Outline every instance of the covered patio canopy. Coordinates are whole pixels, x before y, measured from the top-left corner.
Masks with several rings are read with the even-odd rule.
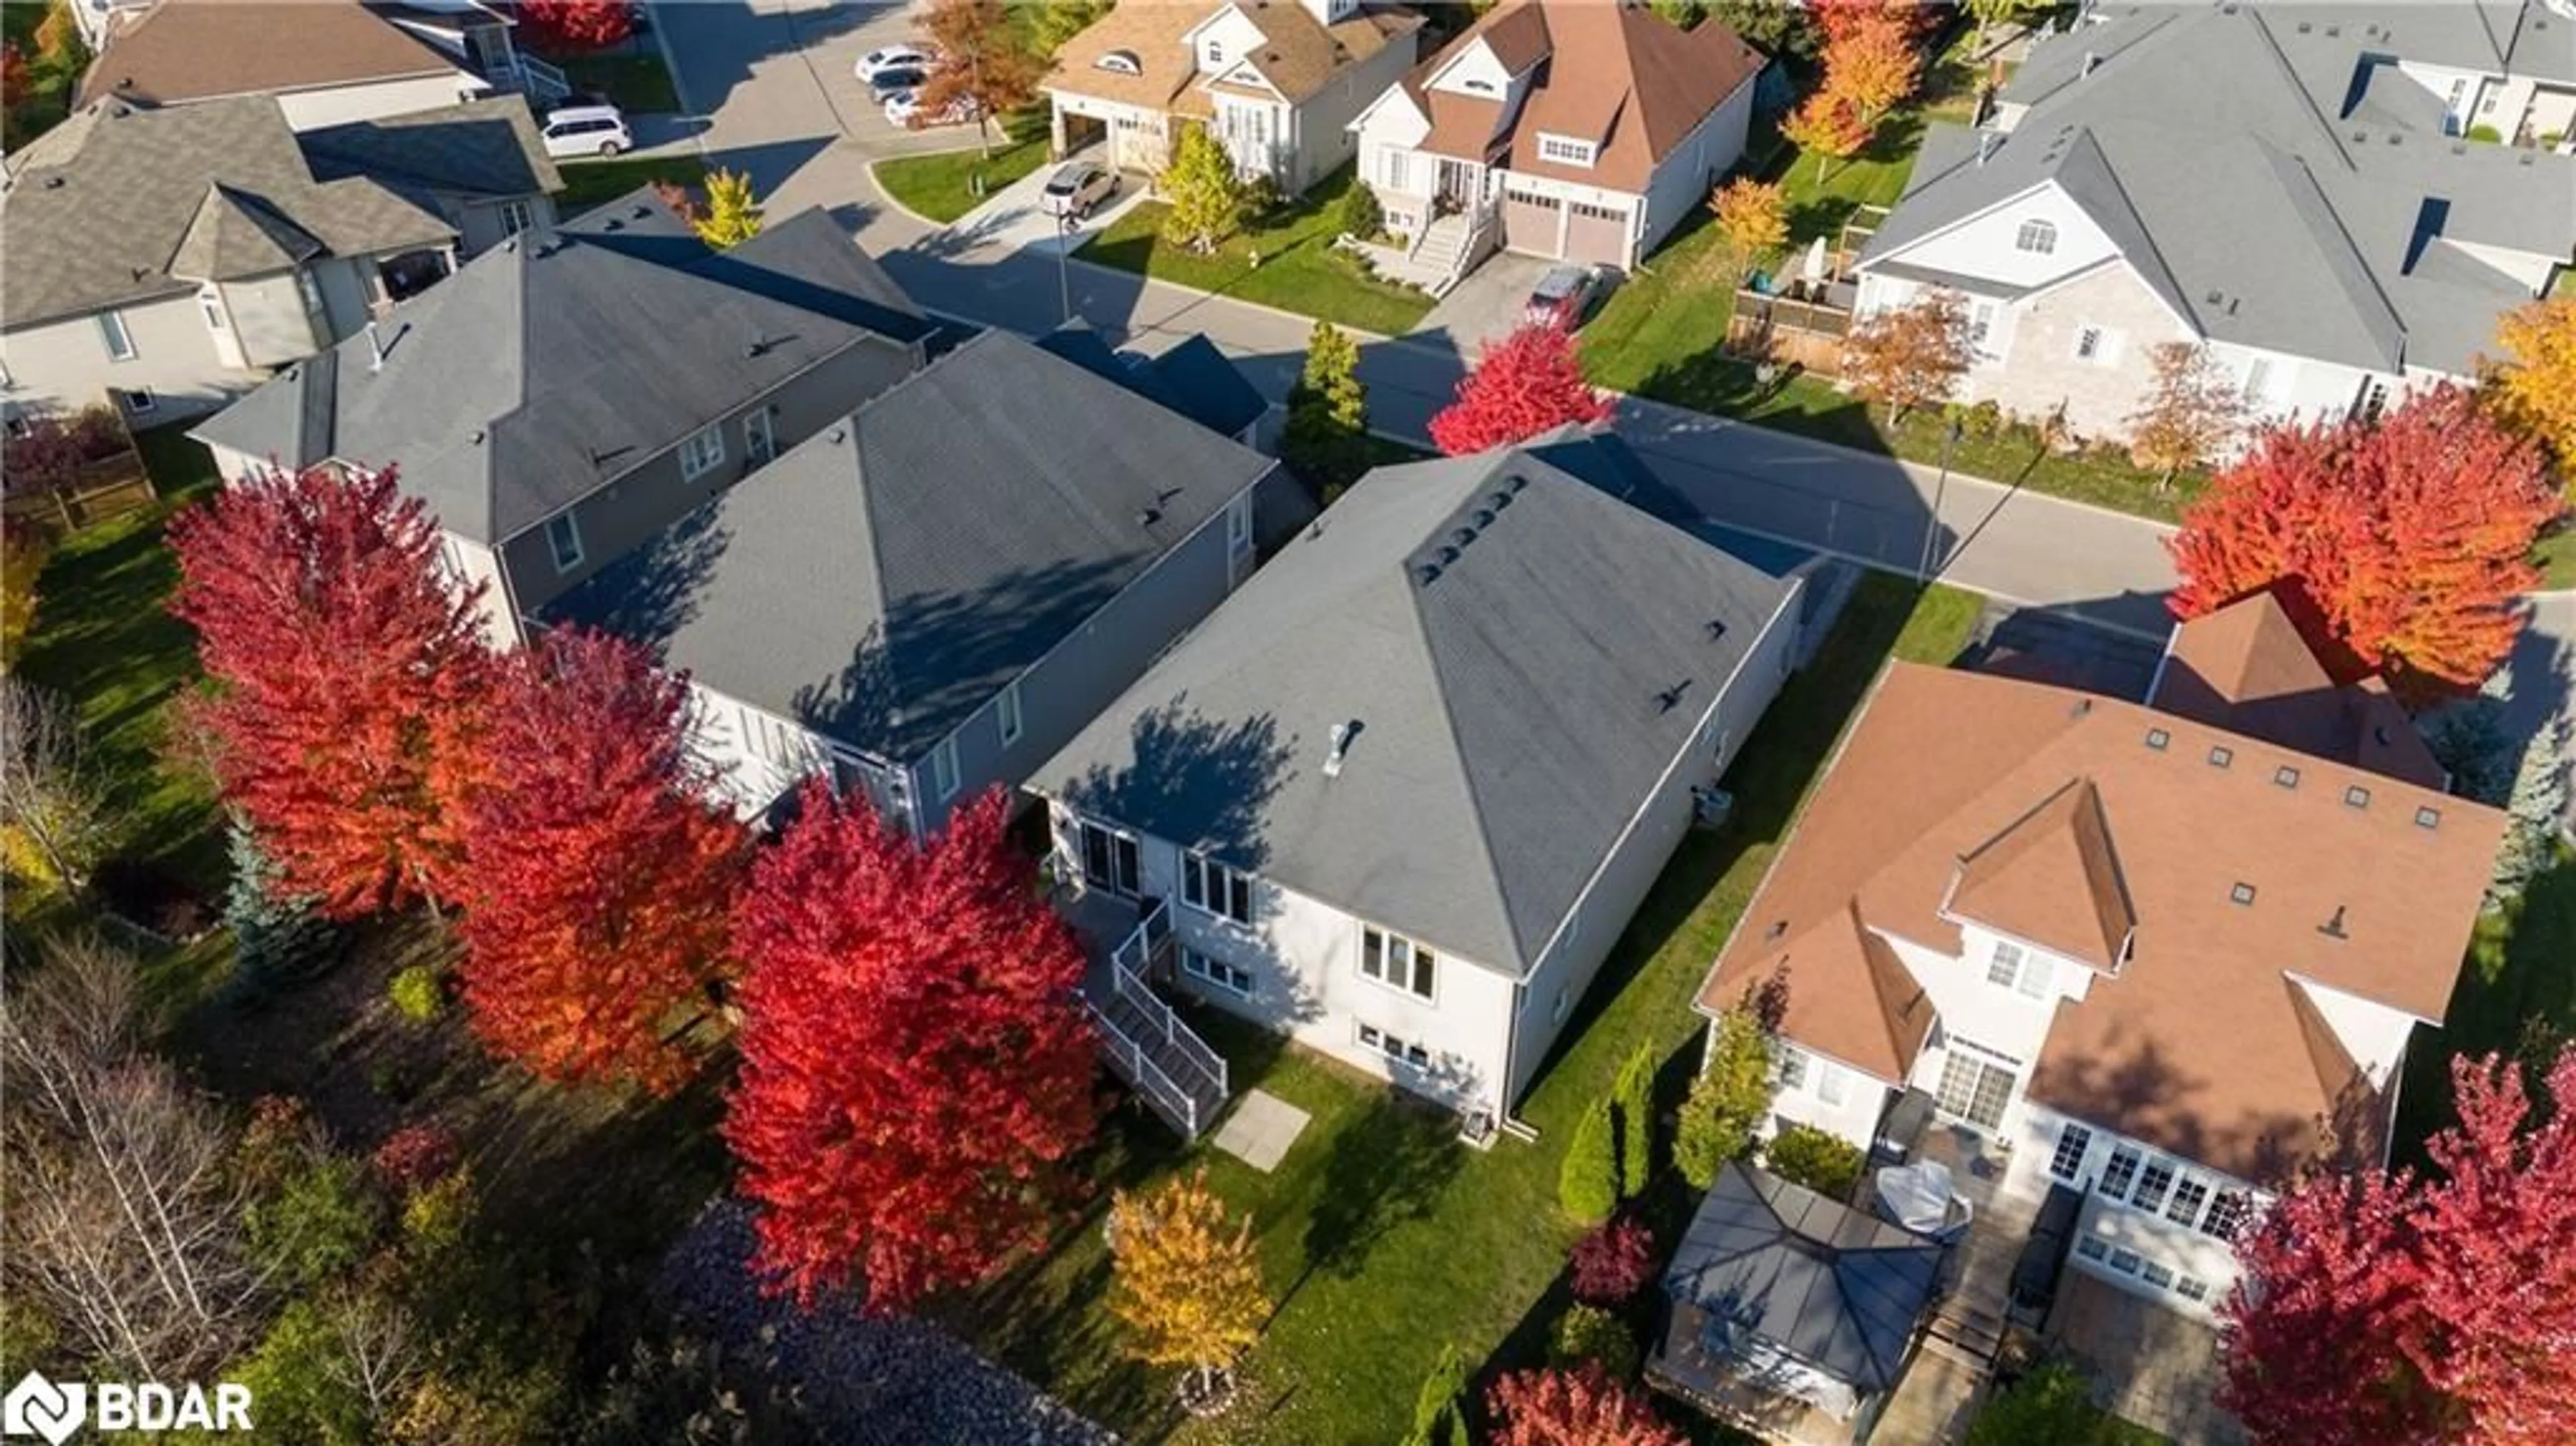
[[[1760,1170],[1730,1161],[1706,1196],[1667,1270],[1664,1287],[1673,1299],[1706,1312],[1714,1336],[1706,1346],[1760,1367],[1782,1358],[1846,1385],[1863,1398],[1888,1390],[1901,1372],[1916,1323],[1933,1297],[1943,1251],[1935,1243]]]

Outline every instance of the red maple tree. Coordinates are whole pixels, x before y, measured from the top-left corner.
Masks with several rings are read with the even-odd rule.
[[[464,723],[479,700],[489,659],[474,619],[478,591],[453,588],[438,570],[439,533],[420,501],[399,495],[393,470],[339,474],[313,469],[298,473],[264,472],[234,483],[208,503],[174,517],[168,532],[182,576],[170,610],[197,630],[200,658],[216,689],[195,712],[225,801],[245,813],[289,893],[313,897],[326,914],[345,919],[399,907],[438,888],[443,866],[440,803],[430,779],[438,740]]]
[[[1684,1436],[1659,1418],[1641,1391],[1611,1378],[1595,1363],[1578,1368],[1526,1371],[1502,1377],[1490,1390],[1487,1403],[1498,1424],[1490,1446],[1683,1446]]]
[[[868,1311],[901,1312],[930,1290],[983,1278],[1013,1249],[1038,1243],[1075,1184],[1065,1163],[1096,1128],[1091,1029],[1075,994],[1085,965],[1072,933],[1032,890],[1028,866],[1004,845],[1004,801],[995,789],[955,815],[937,840],[917,848],[861,800],[844,800],[818,779],[799,794],[796,819],[758,862],[735,912],[736,951],[749,970],[740,990],[742,1071],[723,1130],[740,1167],[738,1189],[758,1207],[756,1267],[799,1299],[862,1281]]]
[[[545,1078],[569,1083],[621,1079],[664,1093],[684,1082],[697,1062],[672,1036],[709,1003],[727,957],[730,905],[749,858],[748,832],[713,792],[711,778],[686,741],[686,684],[659,671],[639,647],[605,634],[567,630],[502,660],[468,760],[440,770],[459,861],[454,873],[464,954],[461,977],[470,1023],[489,1048]]]
[[[2223,1310],[2227,1346],[2221,1398],[2259,1442],[2338,1446],[2457,1441],[2489,1446],[2538,1446],[2576,1439],[2576,1221],[2576,1047],[2562,1052],[2545,1080],[2552,1108],[2535,1112],[2519,1067],[2495,1057],[2452,1062],[2458,1124],[2427,1142],[2433,1175],[2316,1176],[2293,1188],[2239,1248],[2244,1274]]]
[[[1525,441],[1570,423],[1593,426],[1610,418],[1612,403],[1585,382],[1570,332],[1562,325],[1526,324],[1489,348],[1458,385],[1454,402],[1429,421],[1430,436],[1446,455],[1458,456]]]
[[[578,51],[594,50],[619,43],[632,34],[635,0],[522,0],[517,11],[527,38],[543,49]]]
[[[2536,445],[2497,426],[2466,391],[2446,384],[2417,394],[2381,421],[2364,418],[2265,431],[2244,459],[2219,474],[2168,545],[2184,579],[2170,605],[2181,618],[2196,617],[2275,581],[2296,578],[2320,609],[2336,640],[2416,696],[2475,688],[2503,660],[2522,624],[2518,598],[2540,580],[2529,556],[2534,540],[2563,510]]]

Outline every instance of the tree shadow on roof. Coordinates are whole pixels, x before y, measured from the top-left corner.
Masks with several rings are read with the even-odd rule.
[[[970,589],[914,594],[893,601],[886,616],[869,625],[838,673],[798,687],[791,704],[800,722],[843,742],[904,760],[920,756],[1100,611],[1128,581],[1134,561],[1122,557],[1058,563],[1010,572]]]
[[[1117,770],[1097,765],[1063,791],[1066,804],[1078,812],[1147,829],[1164,838],[1213,853],[1236,867],[1257,871],[1267,862],[1268,848],[1263,836],[1264,807],[1288,779],[1299,740],[1293,735],[1282,741],[1276,719],[1266,714],[1234,723],[1197,714],[1185,693],[1163,707],[1142,714],[1131,727],[1131,763]]]
[[[678,632],[697,618],[701,595],[732,542],[733,533],[722,519],[730,494],[714,498],[652,536],[645,543],[547,611],[552,620],[598,628],[628,639],[658,654]]]

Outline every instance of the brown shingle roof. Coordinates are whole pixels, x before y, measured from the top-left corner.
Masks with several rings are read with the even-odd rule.
[[[1855,923],[1955,955],[1960,932],[1939,913],[1961,859],[2076,783],[2092,788],[2137,925],[2129,959],[2115,976],[2095,979],[2085,1001],[2062,1004],[2028,1086],[2033,1099],[2250,1178],[2315,1143],[2317,1119],[2349,1106],[2317,1066],[2291,975],[2436,1021],[2445,1010],[2502,829],[2502,814],[2456,798],[2130,703],[2012,679],[1896,663],[1882,679],[1702,990],[1702,1007],[1719,1008],[1778,966],[1790,971],[1786,1035],[1865,1069],[1852,1018],[1883,1019],[1885,991],[1853,968]],[[2251,905],[2231,901],[2237,883],[2256,889]],[[2300,770],[2295,788],[2274,781],[2282,766]],[[2367,807],[2346,802],[2346,788],[2369,789]],[[2209,762],[2212,747],[2230,749],[2229,767]]]
[[[146,103],[165,104],[243,94],[272,93],[458,71],[457,63],[353,0],[165,0],[114,35],[82,81],[76,105],[115,96]]]
[[[1960,860],[1945,912],[2110,973],[2119,968],[2136,921],[2102,809],[2099,792],[2089,779],[2075,779]]]
[[[1480,19],[1407,80],[1408,92],[1431,114],[1439,153],[1469,156],[1484,153],[1453,125],[1442,125],[1438,107],[1449,98],[1427,90],[1425,82],[1444,62],[1481,40],[1514,74],[1543,59],[1546,64],[1507,133],[1493,147],[1508,150],[1508,165],[1515,171],[1642,193],[1656,169],[1706,117],[1760,71],[1768,59],[1722,24],[1710,20],[1685,32],[1643,6],[1584,0],[1515,0]],[[1537,153],[1540,132],[1593,141],[1599,148],[1593,167],[1575,167],[1544,160]]]
[[[2178,627],[2153,703],[2161,709],[2437,789],[2445,786],[2448,777],[2400,706],[2376,677],[2346,683],[2320,652],[2323,622],[2297,592],[2278,587],[2257,592]]]

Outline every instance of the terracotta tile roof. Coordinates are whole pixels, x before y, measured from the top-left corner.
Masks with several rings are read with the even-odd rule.
[[[279,92],[458,71],[458,63],[352,0],[164,0],[114,35],[82,81],[77,106],[114,95],[139,102],[164,104],[243,94]]]
[[[2444,1013],[2502,830],[2502,814],[2470,802],[2135,704],[2012,679],[1896,663],[1882,679],[1700,992],[1703,1008],[1722,1008],[1778,966],[1790,973],[1786,1034],[1862,1069],[1907,1063],[1853,1044],[1887,1019],[1887,988],[1852,966],[1861,926],[1955,956],[1959,927],[1939,912],[1960,874],[1960,861],[2075,785],[2096,795],[2103,845],[2137,920],[2130,956],[2115,975],[2095,979],[2085,1001],[2062,1004],[2028,1086],[2031,1096],[2101,1125],[2253,1178],[2316,1142],[2318,1118],[2348,1107],[2344,1082],[2320,1075],[2293,975],[2432,1021]],[[2063,837],[2082,839],[2082,811],[2066,803]],[[2252,903],[2233,902],[2237,884],[2253,886]]]
[[[1425,82],[1448,60],[1481,40],[1514,73],[1544,59],[1545,65],[1507,134],[1489,148],[1508,151],[1507,165],[1520,172],[1639,193],[1650,185],[1655,168],[1714,110],[1767,64],[1767,57],[1713,20],[1684,32],[1646,6],[1583,0],[1514,0],[1481,18],[1407,80],[1408,92],[1432,114],[1439,154],[1482,155],[1434,109],[1448,98],[1428,91]],[[1596,164],[1586,169],[1545,160],[1537,153],[1541,131],[1597,143]]]
[[[1419,30],[1421,18],[1406,11],[1365,9],[1327,28],[1295,0],[1240,0],[1232,5],[1167,3],[1163,0],[1128,0],[1061,47],[1045,84],[1047,88],[1125,104],[1204,115],[1210,107],[1195,95],[1195,56],[1182,39],[1192,28],[1230,8],[1241,10],[1263,34],[1264,46],[1245,57],[1291,104],[1313,95],[1344,69],[1373,58],[1388,45]],[[1101,70],[1096,64],[1103,55],[1122,50],[1137,56],[1141,76]]]
[[[1945,912],[2073,959],[2106,973],[2118,971],[2137,921],[2103,815],[2100,793],[2089,779],[2075,779],[1961,859]]]

